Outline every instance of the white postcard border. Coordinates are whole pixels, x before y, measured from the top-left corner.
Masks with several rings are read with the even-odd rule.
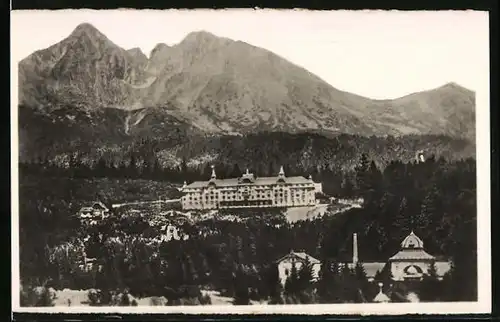
[[[490,109],[489,94],[489,48],[484,48],[484,60],[478,63],[478,68],[485,71],[484,78],[476,90],[476,141],[477,183],[478,273],[478,302],[422,303],[343,304],[285,305],[215,306],[185,306],[105,307],[20,307],[19,242],[18,160],[18,119],[17,98],[18,94],[17,65],[14,59],[15,51],[11,51],[11,182],[12,225],[11,232],[12,286],[12,311],[20,313],[26,312],[33,313],[74,313],[163,314],[169,313],[190,314],[305,314],[309,315],[342,314],[378,315],[383,314],[391,315],[410,314],[448,314],[491,313],[491,205],[490,140],[490,126],[489,113]]]

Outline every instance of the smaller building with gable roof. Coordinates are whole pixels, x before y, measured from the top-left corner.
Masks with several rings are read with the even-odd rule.
[[[437,278],[440,279],[451,269],[451,261],[439,261],[433,256],[429,254],[425,251],[423,241],[412,231],[401,243],[401,250],[389,258],[388,262],[394,281],[403,281],[420,280],[424,275],[429,273],[431,266],[435,264]]]
[[[287,278],[290,274],[294,264],[298,272],[304,264],[308,259],[312,266],[313,278],[316,281],[321,267],[321,262],[317,259],[309,255],[304,252],[296,252],[292,250],[290,253],[277,260],[279,277],[283,286]]]

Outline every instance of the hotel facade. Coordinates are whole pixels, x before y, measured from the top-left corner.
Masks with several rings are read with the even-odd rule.
[[[212,173],[209,181],[197,181],[188,185],[184,184],[182,190],[185,194],[181,199],[182,206],[184,210],[200,210],[223,209],[246,208],[272,208],[302,206],[311,206],[316,204],[315,194],[322,191],[321,183],[315,183],[310,175],[308,179],[302,176],[286,177],[282,166],[277,177],[256,177],[247,170],[245,174],[238,178],[222,179],[217,179],[215,171],[212,166]]]

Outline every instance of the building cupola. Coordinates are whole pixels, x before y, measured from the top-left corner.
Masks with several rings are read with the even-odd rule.
[[[284,167],[282,166],[280,166],[280,169],[278,175],[279,178],[284,178],[285,176]]]
[[[214,165],[212,165],[211,168],[212,168],[211,179],[211,180],[215,180],[216,178],[216,174]]]
[[[277,182],[279,182],[284,183],[285,181],[285,174],[283,166],[281,166],[278,174]]]
[[[250,173],[248,168],[247,168],[245,173],[243,174],[241,178],[239,178],[239,183],[253,183],[255,181],[255,177],[253,173]]]
[[[373,300],[373,302],[378,303],[386,303],[390,302],[390,299],[387,295],[383,293],[383,283],[378,283],[379,288],[379,292],[378,293]]]
[[[415,235],[413,231],[411,231],[411,233],[402,241],[401,246],[402,249],[422,249],[424,248],[424,244],[422,240],[417,236]]]

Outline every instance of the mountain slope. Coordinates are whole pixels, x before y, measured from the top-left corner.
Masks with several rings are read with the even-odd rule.
[[[119,156],[130,151],[142,152],[145,156],[155,152],[150,149],[142,150],[137,146],[154,137],[162,138],[153,149],[159,150],[170,149],[185,142],[187,137],[197,135],[198,131],[182,120],[178,119],[167,113],[163,109],[153,108],[136,109],[132,111],[110,108],[89,110],[77,109],[70,107],[62,107],[49,113],[24,106],[19,106],[19,155],[21,162],[37,159],[41,157],[56,161],[63,157],[77,153],[85,155],[87,160],[91,163],[102,155],[108,153]]]
[[[138,49],[124,50],[113,43],[90,24],[82,24],[67,38],[47,49],[36,52],[19,63],[20,104],[50,110],[64,106],[94,109],[109,107],[127,110],[147,108],[161,108],[166,113],[204,132],[218,134],[276,131],[294,132],[315,131],[337,134],[341,133],[368,135],[441,134],[475,140],[475,93],[454,84],[448,84],[438,89],[417,93],[393,100],[373,100],[335,89],[315,75],[267,50],[242,42],[216,36],[204,31],[190,33],[177,45],[158,44],[148,58]]]
[[[387,129],[390,134],[392,128],[396,128],[402,133],[408,134],[413,133],[423,133],[442,134],[457,137],[468,138],[471,142],[475,142],[475,93],[455,83],[449,83],[435,89],[412,94],[392,100],[382,100],[370,102],[365,106],[353,106],[352,110],[356,114],[372,120],[378,127]]]
[[[335,95],[340,98],[348,95],[334,89],[316,76],[268,51],[245,43],[217,37],[205,32],[190,33],[179,45],[172,47],[169,60],[164,71],[148,89],[144,105],[161,105],[168,101],[176,107],[176,113],[187,116],[195,125],[213,132],[251,132],[259,130],[278,130],[295,131],[324,128],[336,132],[376,134],[376,132],[360,118],[352,114],[344,104],[334,104]]]
[[[19,63],[19,103],[25,105],[55,108],[66,105],[78,107],[92,108],[105,107],[128,107],[134,104],[135,85],[140,84],[144,78],[144,72],[140,67],[140,61],[136,56],[117,46],[90,24],[80,24],[71,34],[68,38],[48,48],[34,53]]]

